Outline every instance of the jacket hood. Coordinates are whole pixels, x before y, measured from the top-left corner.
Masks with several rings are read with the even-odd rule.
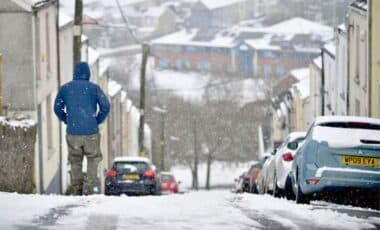
[[[74,76],[74,80],[89,80],[90,78],[90,70],[88,65],[87,62],[78,62],[75,67]]]

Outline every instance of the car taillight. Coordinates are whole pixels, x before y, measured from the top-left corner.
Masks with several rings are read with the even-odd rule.
[[[286,161],[292,161],[293,159],[293,157],[291,153],[289,152],[285,153],[282,155],[283,160]]]
[[[144,176],[149,179],[153,179],[155,176],[155,174],[153,170],[147,170],[144,172]]]
[[[107,177],[112,178],[117,176],[117,171],[114,169],[110,169],[107,173]]]
[[[308,184],[315,185],[319,183],[320,179],[316,178],[311,178],[313,179],[307,179],[306,182]]]

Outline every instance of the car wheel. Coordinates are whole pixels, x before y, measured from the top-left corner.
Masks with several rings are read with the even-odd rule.
[[[290,200],[294,200],[295,198],[294,193],[292,187],[292,181],[289,175],[288,176],[286,182],[285,189],[285,193],[286,199]]]
[[[299,182],[298,169],[297,171],[296,185],[296,190],[295,199],[297,204],[309,204],[310,202],[310,196],[307,195],[302,193],[301,188],[299,184]]]
[[[276,173],[274,173],[273,180],[273,190],[272,195],[275,197],[280,197],[281,195],[281,193],[277,185],[277,177]]]
[[[251,192],[255,194],[259,194],[258,193],[257,187],[255,183],[254,182],[251,188]]]

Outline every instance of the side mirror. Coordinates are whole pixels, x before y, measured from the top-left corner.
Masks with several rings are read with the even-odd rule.
[[[233,180],[236,182],[240,181],[236,178]]]
[[[292,150],[296,150],[298,147],[298,142],[290,142],[287,144],[287,148],[291,149]]]
[[[275,155],[277,153],[277,149],[274,149],[271,153],[271,155]]]
[[[177,181],[178,186],[179,185],[183,183],[181,181]]]

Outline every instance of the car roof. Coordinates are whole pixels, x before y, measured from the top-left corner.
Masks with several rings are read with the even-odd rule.
[[[317,117],[314,123],[314,125],[318,125],[331,122],[362,122],[367,123],[376,124],[380,125],[380,119],[371,118],[367,117],[351,116],[320,116],[322,117]]]
[[[150,160],[148,158],[144,157],[136,157],[127,156],[123,157],[116,157],[114,160],[114,162],[141,162],[150,163]]]

